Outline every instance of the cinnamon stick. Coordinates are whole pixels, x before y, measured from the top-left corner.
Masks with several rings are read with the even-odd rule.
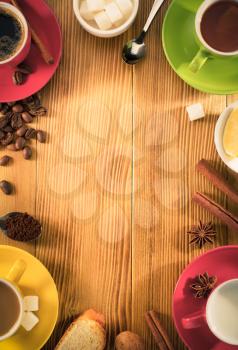
[[[30,33],[31,31],[31,36],[33,40],[39,49],[44,60],[47,64],[52,64],[54,63],[54,59],[42,41],[38,35],[35,31],[30,25],[28,22]],[[19,5],[17,0],[11,0],[11,3],[17,8],[21,11],[22,11],[20,6]]]
[[[238,191],[234,189],[234,187],[227,181],[225,177],[216,170],[207,160],[203,159],[197,164],[196,169],[208,179],[213,185],[219,189],[225,194],[233,201],[238,204]]]
[[[233,214],[223,207],[205,195],[199,192],[197,192],[193,197],[193,201],[201,206],[219,219],[230,228],[235,231],[238,231],[238,217],[234,216]]]
[[[145,319],[152,333],[154,338],[157,345],[160,350],[174,350],[173,346],[166,331],[162,325],[159,320],[159,314],[155,311],[152,310],[145,313]]]

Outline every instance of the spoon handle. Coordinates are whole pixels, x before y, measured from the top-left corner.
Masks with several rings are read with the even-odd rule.
[[[155,0],[154,4],[152,8],[146,23],[144,27],[143,31],[145,34],[148,30],[151,24],[159,10],[164,1],[165,0]]]

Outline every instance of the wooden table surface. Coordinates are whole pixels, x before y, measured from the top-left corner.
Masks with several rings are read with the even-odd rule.
[[[171,308],[173,291],[177,280],[184,267],[195,257],[213,246],[208,246],[203,250],[189,245],[189,238],[186,232],[201,219],[205,221],[212,219],[208,214],[191,202],[192,195],[197,189],[210,194],[222,204],[230,205],[225,197],[195,171],[195,165],[202,157],[216,161],[217,168],[227,171],[218,159],[213,140],[214,127],[219,114],[235,97],[208,95],[195,91],[178,78],[167,62],[161,46],[161,25],[169,3],[166,1],[147,38],[148,56],[144,62],[132,68],[123,63],[120,56],[123,44],[142,28],[154,0],[141,0],[139,14],[133,27],[122,36],[108,40],[96,38],[86,33],[80,26],[73,14],[72,0],[49,0],[61,24],[64,46],[62,62],[54,78],[42,92],[43,102],[49,109],[49,116],[39,119],[37,126],[48,132],[48,144],[37,144],[33,161],[24,161],[20,155],[16,155],[14,165],[1,169],[1,177],[12,181],[16,186],[16,195],[8,197],[1,196],[1,213],[16,210],[27,211],[41,220],[44,226],[43,237],[35,244],[16,244],[32,253],[45,264],[55,279],[60,297],[60,314],[55,332],[44,349],[52,350],[71,320],[87,308],[93,308],[105,314],[108,334],[108,349],[113,349],[115,336],[122,330],[131,330],[143,336],[148,350],[157,349],[144,320],[144,312],[153,308],[159,311],[161,320],[168,331],[176,350],[185,349],[173,325]],[[190,123],[184,107],[197,101],[204,104],[207,116],[204,120]],[[217,223],[218,236],[214,246],[238,243],[236,235]],[[1,244],[14,244],[1,236]]]

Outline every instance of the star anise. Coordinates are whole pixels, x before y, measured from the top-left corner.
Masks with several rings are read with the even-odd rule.
[[[216,232],[214,229],[214,225],[210,222],[205,224],[204,225],[200,219],[198,226],[193,226],[191,230],[187,233],[194,236],[190,242],[190,244],[196,243],[195,244],[199,245],[200,250],[207,242],[212,244],[215,236],[216,236]]]
[[[190,287],[194,293],[194,297],[199,299],[204,298],[206,298],[209,294],[214,288],[216,283],[217,283],[217,277],[215,276],[209,276],[207,272],[203,273],[205,274],[201,274],[197,276],[193,284],[190,285]]]

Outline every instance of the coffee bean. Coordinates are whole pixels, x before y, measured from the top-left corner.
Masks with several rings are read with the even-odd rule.
[[[13,114],[14,113],[10,111],[6,113],[5,116],[6,119],[8,123],[11,121]]]
[[[16,85],[22,85],[23,83],[24,78],[23,74],[19,71],[15,71],[12,78],[13,78],[13,83]]]
[[[17,66],[17,70],[24,74],[28,75],[32,73],[33,71],[31,67],[25,63],[24,62],[22,63]]]
[[[25,139],[29,140],[27,139],[32,139],[36,137],[36,130],[32,128],[30,128],[26,131],[25,135]]]
[[[14,131],[14,129],[9,125],[5,126],[7,127],[2,128],[2,132],[3,131],[6,133],[13,133]]]
[[[8,181],[2,180],[0,183],[0,188],[3,192],[4,194],[9,195],[12,193],[13,189],[13,187]]]
[[[29,110],[32,115],[35,116],[45,116],[47,113],[47,109],[45,107],[41,106],[39,107],[33,107],[29,109],[31,110]]]
[[[23,112],[24,109],[22,105],[21,104],[17,104],[12,107],[12,111],[15,113],[19,113]]]
[[[15,152],[19,150],[17,149],[15,144],[9,144],[9,146],[8,144],[6,148],[10,151],[11,151]]]
[[[0,129],[4,128],[8,123],[9,121],[7,117],[5,116],[1,117],[0,118]]]
[[[19,113],[14,113],[13,117],[12,115],[11,123],[11,127],[16,130],[22,127],[23,123],[21,116],[21,114]]]
[[[15,145],[17,150],[21,150],[25,147],[26,141],[23,137],[18,137],[15,142]]]
[[[12,157],[10,157],[6,155],[0,158],[0,166],[5,166],[10,162],[11,158]]]
[[[8,133],[3,137],[5,138],[1,139],[0,143],[4,146],[6,146],[10,144],[11,144],[12,140],[13,142],[14,136],[12,133]]]
[[[9,106],[6,104],[4,104],[1,109],[1,114],[4,115],[10,110]]]
[[[44,131],[40,130],[38,130],[37,133],[37,140],[41,143],[45,143],[46,141],[46,133]]]
[[[16,131],[16,135],[21,137],[24,136],[27,130],[27,128],[24,124],[21,128]]]
[[[29,160],[32,156],[32,151],[30,147],[28,146],[26,146],[23,150],[23,155],[24,159]]]
[[[4,132],[0,130],[0,140],[4,138],[5,134]]]
[[[27,112],[23,112],[21,115],[22,119],[27,123],[31,123],[33,120],[32,116]]]

